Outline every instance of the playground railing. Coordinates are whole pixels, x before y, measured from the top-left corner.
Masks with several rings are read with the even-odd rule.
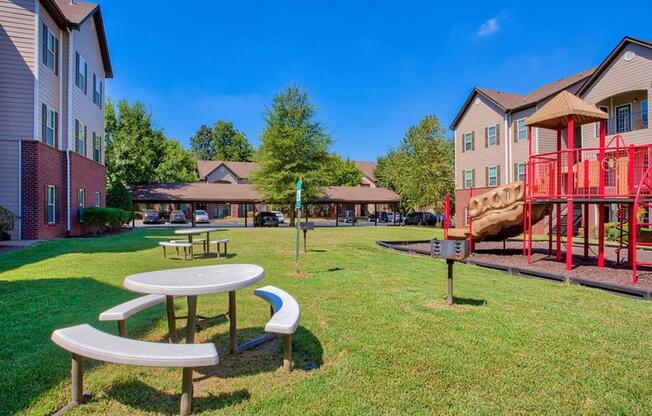
[[[642,179],[648,170],[652,157],[652,145],[632,145],[620,147],[567,149],[557,152],[552,152],[534,155],[530,158],[527,168],[527,196],[536,199],[558,199],[570,197],[589,198],[633,198]]]

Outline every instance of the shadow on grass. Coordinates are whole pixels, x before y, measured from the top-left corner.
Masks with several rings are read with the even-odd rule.
[[[117,400],[126,405],[148,412],[153,412],[159,414],[178,414],[180,402],[180,385],[178,394],[170,394],[162,392],[140,381],[135,381],[127,383],[119,384],[113,386],[108,390],[107,395],[113,399]],[[245,389],[240,389],[232,392],[222,393],[215,395],[209,392],[208,396],[193,397],[192,404],[192,413],[199,413],[203,411],[214,411],[227,406],[231,406],[240,403],[249,399],[250,395],[249,391]],[[193,380],[197,381],[196,374]]]
[[[460,305],[479,306],[483,306],[487,304],[487,300],[483,299],[466,298],[454,296],[454,304]]]
[[[217,335],[209,341],[216,344],[221,361],[215,366],[195,369],[204,376],[197,380],[214,377],[225,378],[232,378],[274,371],[282,367],[282,343],[280,337],[276,337],[271,340],[252,349],[232,356],[229,352],[229,333]],[[323,363],[323,349],[318,339],[308,330],[300,326],[292,337],[292,356],[295,370],[319,368]],[[238,329],[238,344],[265,334],[263,328],[257,327]]]
[[[344,268],[338,267],[334,267],[325,270],[312,272],[312,273],[316,274],[329,273],[336,272],[344,270]]]
[[[86,323],[112,334],[117,334],[117,328],[114,322],[97,322],[99,312],[138,296],[121,288],[102,283],[87,277],[71,278],[53,278],[47,279],[12,281],[0,281],[0,314],[3,318],[0,340],[0,384],[1,410],[13,414],[26,407],[32,401],[64,380],[70,381],[70,355],[52,342],[49,337],[55,329]],[[129,337],[137,337],[156,325],[164,315],[164,306],[157,305],[131,318],[128,325]],[[96,363],[89,361],[89,368]]]

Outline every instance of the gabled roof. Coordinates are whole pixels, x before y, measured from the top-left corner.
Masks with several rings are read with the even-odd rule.
[[[613,62],[628,44],[633,44],[652,49],[652,43],[631,37],[625,36],[598,67],[594,70],[590,77],[579,87],[576,93],[580,96],[584,94],[588,89],[604,72]]]
[[[76,0],[72,2],[69,0],[41,0],[42,4],[60,27],[64,29],[77,30],[88,18],[93,17],[96,30],[105,73],[107,78],[113,78],[113,73],[112,66],[109,53],[107,40],[101,12],[100,5],[96,3],[84,2]]]
[[[355,161],[356,167],[361,171],[363,175],[371,181],[374,182],[376,181],[375,175],[374,173],[377,166],[377,162]]]
[[[252,171],[256,171],[260,168],[258,164],[254,162],[242,162],[224,161],[202,160],[197,160],[197,168],[200,180],[204,180],[207,176],[218,168],[223,165],[227,169],[233,173],[238,179],[250,179]]]
[[[568,90],[574,93],[584,81],[593,73],[594,69],[592,68],[567,77],[563,78],[545,85],[526,94],[516,94],[507,92],[475,87],[472,91],[453,121],[451,125],[451,129],[455,129],[471,103],[477,94],[481,94],[491,101],[505,113],[509,113],[533,106],[551,96],[563,90]]]
[[[539,127],[549,129],[566,128],[570,115],[574,116],[576,125],[580,125],[608,119],[608,115],[594,106],[584,101],[575,95],[567,91],[562,91],[537,111],[533,115],[526,119],[525,124],[531,127]]]

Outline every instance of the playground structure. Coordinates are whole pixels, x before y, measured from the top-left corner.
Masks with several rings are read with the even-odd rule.
[[[602,269],[605,265],[604,251],[605,239],[605,206],[612,203],[617,205],[616,242],[617,264],[626,261],[632,269],[632,283],[638,283],[638,267],[652,265],[637,260],[637,249],[644,246],[652,246],[652,242],[642,239],[642,230],[652,226],[648,213],[652,203],[652,144],[626,145],[621,135],[614,136],[606,143],[606,121],[609,115],[564,90],[526,120],[528,147],[528,160],[525,164],[525,180],[501,186],[474,198],[472,188],[466,217],[468,228],[450,228],[450,196],[446,196],[444,232],[446,239],[468,239],[470,252],[474,250],[475,243],[483,241],[498,241],[523,234],[523,253],[531,264],[532,250],[533,226],[547,217],[548,255],[554,255],[557,262],[562,262],[562,245],[565,245],[566,270],[573,269],[573,237],[582,229],[583,257],[589,258],[589,232],[591,225],[590,207],[594,206],[597,231],[597,266]],[[532,131],[533,127],[554,130],[556,134],[556,152],[532,154]],[[574,148],[574,128],[589,123],[598,123],[599,143],[597,148]],[[566,148],[562,149],[564,129]]]

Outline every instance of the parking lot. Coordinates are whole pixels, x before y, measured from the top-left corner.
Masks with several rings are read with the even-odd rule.
[[[245,222],[243,218],[235,218],[233,219],[213,219],[208,223],[197,223],[197,227],[235,228],[245,228]],[[181,223],[171,223],[167,222],[158,224],[143,224],[142,220],[137,219],[135,222],[135,228],[186,228],[192,226],[191,222]],[[316,227],[352,227],[352,223],[346,223],[341,219],[337,225],[335,220],[325,219],[321,218],[315,219],[309,218],[307,221],[314,222]],[[362,227],[375,226],[374,221],[362,220],[360,219],[355,222],[355,227],[362,226]],[[376,226],[394,226],[394,224],[379,221]],[[289,218],[283,223],[278,227],[289,227]],[[253,220],[248,218],[247,227],[253,227]],[[396,223],[396,226],[401,225]]]

